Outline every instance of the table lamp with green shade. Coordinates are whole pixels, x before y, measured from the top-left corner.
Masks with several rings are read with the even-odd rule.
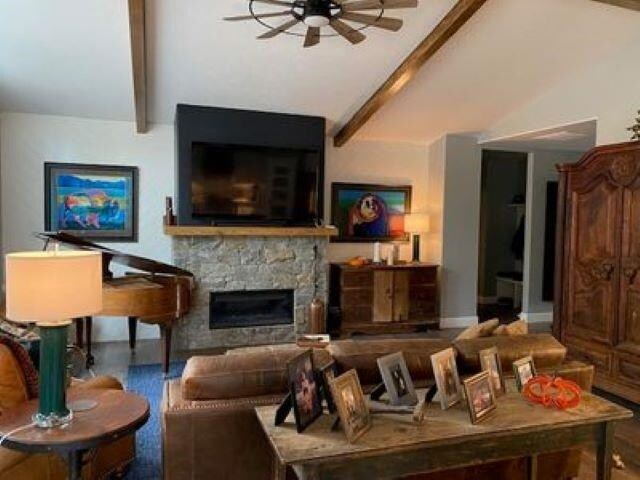
[[[5,273],[6,283],[6,316],[10,321],[24,323],[34,323],[39,327],[40,341],[39,386],[39,408],[33,419],[36,425],[45,428],[63,425],[71,421],[73,415],[66,403],[66,364],[67,330],[72,318],[94,315],[102,310],[102,260],[99,252],[74,251],[51,251],[14,253],[6,255]]]
[[[420,235],[424,233],[428,233],[430,229],[430,216],[426,213],[416,212],[405,215],[405,231],[412,234],[412,262],[416,263],[420,262]]]

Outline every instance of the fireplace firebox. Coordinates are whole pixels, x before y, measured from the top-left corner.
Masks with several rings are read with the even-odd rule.
[[[294,290],[245,290],[240,291],[210,292],[210,308],[209,325],[210,329],[220,329],[294,324]]]

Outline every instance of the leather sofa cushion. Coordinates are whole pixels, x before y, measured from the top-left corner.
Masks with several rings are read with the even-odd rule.
[[[497,347],[501,360],[503,371],[507,374],[512,371],[512,363],[520,358],[531,355],[537,368],[551,368],[560,365],[566,356],[566,348],[550,334],[526,334],[528,335],[505,336],[495,336],[466,340],[457,340],[452,343],[458,354],[458,365],[463,372],[474,373],[480,370],[479,354],[481,350],[493,347]]]
[[[372,385],[382,382],[377,363],[379,357],[398,352],[403,352],[411,377],[414,382],[431,379],[433,375],[430,357],[433,354],[449,347],[450,343],[443,339],[421,338],[417,339],[350,339],[331,342],[327,349],[338,365],[341,372],[353,369],[357,371],[361,384],[366,385]]]
[[[227,399],[284,393],[288,390],[288,380],[287,365],[290,360],[309,349],[302,348],[295,345],[282,345],[271,348],[262,347],[248,348],[241,352],[215,356],[195,356],[189,359],[182,376],[182,390],[183,398],[189,400],[204,400]],[[314,366],[320,367],[332,360],[329,354],[324,350],[313,349]]]
[[[6,345],[0,345],[0,412],[5,409],[12,407],[28,399],[28,393],[26,384],[22,369],[15,358],[11,350]]]

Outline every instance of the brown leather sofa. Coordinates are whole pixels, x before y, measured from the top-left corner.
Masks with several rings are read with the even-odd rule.
[[[190,480],[210,478],[221,480],[263,480],[271,477],[275,464],[272,450],[255,416],[254,406],[279,404],[287,389],[286,362],[306,349],[291,344],[229,350],[225,355],[192,357],[189,361],[181,378],[166,382],[162,407],[164,480]],[[314,362],[318,367],[334,359],[341,370],[356,369],[363,384],[367,390],[380,381],[376,359],[381,356],[399,351],[403,352],[414,382],[420,387],[432,383],[431,355],[452,345],[443,339],[360,339],[334,341],[324,350],[314,350]],[[559,374],[576,381],[586,390],[590,390],[593,377],[593,367],[578,362],[564,363],[566,349],[549,335],[525,335],[518,337],[494,337],[454,342],[461,374],[470,374],[478,371],[477,352],[490,344],[498,346],[505,374],[511,372],[511,361],[526,355],[532,355],[540,370]],[[524,458],[414,477],[421,480],[503,479],[514,480],[525,479],[526,467]],[[539,458],[539,480],[564,479],[578,476],[580,451],[556,453]],[[287,475],[295,479],[293,471]]]
[[[0,448],[0,480],[63,480],[67,478],[67,469],[63,460],[55,454],[28,454],[11,450],[4,448]],[[84,480],[100,480],[123,473],[135,457],[135,445],[134,436],[128,436],[101,447],[94,452],[89,453],[81,475]],[[2,411],[29,399],[30,393],[23,369],[10,348],[5,345],[0,344],[0,416]],[[71,388],[84,389],[122,389],[122,385],[115,378],[103,376],[83,382],[75,382]]]

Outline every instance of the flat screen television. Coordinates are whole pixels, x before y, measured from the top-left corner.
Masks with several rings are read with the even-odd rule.
[[[314,225],[319,219],[319,191],[322,156],[321,152],[299,149],[232,145],[192,142],[191,186],[192,214],[194,218],[209,219],[216,224],[253,224]]]

